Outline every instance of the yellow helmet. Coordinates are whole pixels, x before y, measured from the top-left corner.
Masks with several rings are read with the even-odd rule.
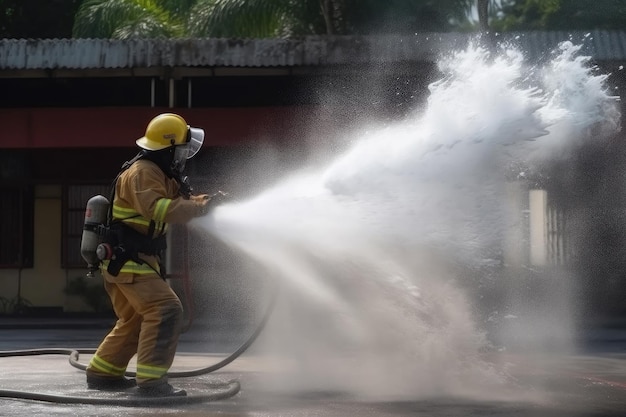
[[[143,149],[152,151],[164,149],[171,146],[180,145],[184,145],[187,141],[188,132],[189,128],[185,120],[179,115],[171,113],[163,113],[153,118],[149,123],[146,129],[145,135],[136,141],[137,145]]]
[[[190,127],[182,117],[173,113],[162,113],[151,120],[146,129],[145,135],[136,141],[137,145],[141,148],[146,150],[153,151],[164,149],[172,146],[176,146],[176,154],[177,159],[188,159],[194,156],[198,152],[202,145],[204,140],[204,130],[199,128]]]

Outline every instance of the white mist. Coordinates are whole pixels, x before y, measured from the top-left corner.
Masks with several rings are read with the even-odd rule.
[[[553,60],[542,67],[527,65],[521,52],[505,47],[494,60],[481,47],[471,47],[441,60],[442,79],[430,86],[431,95],[424,109],[404,122],[354,138],[354,146],[320,171],[298,173],[249,201],[218,207],[210,220],[197,220],[197,224],[265,267],[281,285],[281,296],[265,339],[272,350],[295,365],[273,383],[285,389],[339,390],[371,398],[420,398],[436,396],[496,397],[504,377],[482,358],[487,344],[481,324],[476,322],[474,302],[462,291],[463,272],[493,262],[510,225],[506,212],[505,172],[513,162],[533,163],[589,139],[587,129],[603,125],[607,133],[617,130],[619,115],[604,88],[605,76],[594,75],[585,58],[576,57],[577,47],[565,42]]]

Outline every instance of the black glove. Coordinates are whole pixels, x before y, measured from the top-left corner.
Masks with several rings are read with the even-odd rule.
[[[189,180],[187,176],[183,176],[185,177],[178,177],[176,178],[180,186],[179,192],[185,199],[189,199],[190,195],[191,195],[193,190],[189,182]]]
[[[211,195],[207,204],[207,205],[211,206],[210,209],[211,209],[222,203],[229,198],[228,193],[226,193],[222,191],[219,191]]]
[[[201,206],[201,215],[205,215],[209,213],[217,206],[221,203],[228,198],[228,194],[219,190],[218,192],[212,195],[206,197],[206,203]]]

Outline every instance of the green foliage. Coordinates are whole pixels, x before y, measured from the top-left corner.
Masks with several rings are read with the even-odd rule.
[[[171,1],[167,2],[156,0],[85,0],[81,5],[76,15],[73,30],[74,37],[89,38],[114,38],[119,39],[140,38],[168,38],[181,36],[184,32],[184,27],[181,15],[186,16],[185,11],[179,7],[172,10],[162,7],[166,4],[171,6]]]
[[[492,28],[499,31],[528,30],[581,30],[604,29],[623,30],[626,26],[626,2],[622,0],[595,0],[592,5],[586,0],[503,0],[500,16],[492,21]]]
[[[96,283],[89,282],[85,277],[81,276],[82,277],[75,278],[70,281],[64,290],[64,293],[68,295],[75,295],[81,297],[85,303],[98,313],[105,312],[112,310],[110,299],[100,282]]]
[[[283,25],[287,20],[291,7],[291,0],[198,0],[193,8],[189,19],[188,34],[193,37],[245,37],[254,38],[274,37],[278,36]]]
[[[605,29],[624,30],[626,27],[626,2],[623,0],[596,0],[591,3],[584,0],[561,0],[559,10],[547,15],[545,22],[545,27],[558,30],[575,29],[583,30],[596,29]]]
[[[449,31],[468,21],[468,16],[474,1],[458,0],[425,0],[421,1],[407,0],[390,0],[383,2],[375,0],[346,0],[345,15],[346,24],[344,32],[359,34],[394,33],[412,34],[418,32]]]
[[[53,0],[0,0],[0,36],[14,38],[57,38],[68,37],[129,39],[138,38],[226,37],[237,38],[292,37],[329,34],[346,35],[363,35],[391,33],[412,34],[417,32],[475,30],[479,27],[470,17],[470,11],[478,4],[477,0]],[[591,4],[586,0],[489,0],[489,26],[496,31],[529,30],[574,30],[609,29],[622,30],[626,27],[626,0],[596,0]]]
[[[26,299],[22,297],[17,296],[9,299],[4,297],[0,297],[0,314],[17,315],[23,315],[28,313],[32,307],[32,303]]]
[[[319,34],[354,34],[401,33],[412,34],[416,32],[450,30],[467,21],[474,0],[240,0],[85,0],[76,16],[74,37],[130,38],[135,37],[220,37],[243,38],[288,37]]]
[[[0,0],[0,38],[68,38],[72,36],[72,27],[75,14],[82,0]]]

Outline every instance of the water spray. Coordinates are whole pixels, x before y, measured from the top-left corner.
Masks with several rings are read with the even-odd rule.
[[[353,139],[354,146],[319,171],[298,173],[248,201],[217,208],[213,221],[194,221],[274,273],[291,300],[285,306],[284,329],[274,329],[273,339],[292,344],[285,352],[303,360],[285,387],[332,389],[365,394],[369,399],[377,395],[416,396],[465,394],[472,389],[486,391],[501,384],[502,378],[481,355],[493,349],[476,318],[475,305],[463,289],[472,283],[463,282],[463,277],[495,270],[502,274],[502,243],[519,219],[510,216],[506,198],[511,182],[525,178],[524,168],[512,173],[512,166],[528,167],[571,152],[582,141],[592,140],[587,131],[601,127],[606,134],[614,133],[619,120],[614,99],[604,86],[605,76],[597,75],[586,59],[578,57],[579,47],[565,41],[545,65],[528,66],[521,51],[502,45],[496,57],[477,45],[440,60],[441,80],[429,86],[431,94],[425,109],[402,122]],[[557,325],[569,329],[572,324],[562,321]],[[538,344],[546,335],[536,334]]]
[[[482,357],[491,347],[475,316],[474,305],[464,290],[462,277],[501,264],[501,245],[513,223],[506,210],[507,173],[518,161],[524,167],[567,152],[579,142],[589,140],[588,129],[610,133],[619,127],[619,112],[604,85],[605,76],[594,74],[586,59],[577,56],[579,47],[565,41],[546,65],[528,67],[520,50],[502,45],[496,57],[477,45],[440,60],[441,80],[429,86],[431,94],[425,109],[394,126],[373,130],[367,136],[354,138],[354,146],[319,172],[296,174],[248,201],[217,206],[211,219],[195,219],[190,225],[206,230],[268,270],[280,285],[284,296],[277,300],[274,327],[268,326],[279,354],[297,359],[297,369],[283,380],[273,381],[278,387],[345,391],[372,397],[417,398],[446,395],[495,396],[506,378]],[[251,338],[226,361],[233,360],[254,341],[267,322],[267,313]],[[238,391],[238,383],[224,387],[223,398]],[[71,362],[77,362],[77,350],[64,350]],[[30,398],[46,401],[73,402],[77,399]],[[191,372],[208,372],[218,369],[214,366]],[[18,397],[20,393],[2,392],[3,396]],[[523,178],[521,169],[512,177]]]

